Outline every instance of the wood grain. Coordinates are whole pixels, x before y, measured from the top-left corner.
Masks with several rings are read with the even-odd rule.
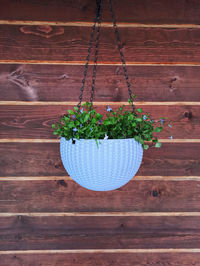
[[[79,96],[82,77],[84,66],[35,65],[22,65],[0,64],[0,87],[1,101],[76,101]],[[200,101],[199,87],[200,79],[200,67],[185,67],[147,66],[128,66],[127,68],[133,92],[137,95],[136,101],[192,101],[196,102]],[[95,95],[95,101],[127,101],[128,93],[122,67],[118,66],[99,66],[98,68]],[[91,74],[92,66],[90,66],[86,83],[84,95],[85,99],[89,99],[91,84]]]
[[[58,121],[61,116],[67,112],[67,110],[72,108],[72,106],[58,105],[51,106],[51,105],[38,106],[18,105],[0,105],[0,139],[18,138],[20,139],[24,138],[35,139],[52,139],[57,137],[53,135],[53,131],[51,128],[51,124]],[[150,112],[154,120],[159,119],[159,117],[167,117],[173,127],[171,128],[166,125],[165,130],[158,136],[162,139],[169,139],[169,136],[173,136],[174,139],[199,139],[200,133],[200,106],[169,106],[137,106],[143,108],[145,111]],[[105,114],[106,106],[97,106],[97,111]],[[119,106],[111,106],[114,110]]]
[[[0,206],[1,213],[21,213],[26,212],[31,213],[35,212],[50,213],[54,213],[58,216],[58,212],[102,212],[106,213],[113,212],[143,212],[142,216],[147,216],[143,214],[147,211],[150,216],[149,212],[158,212],[154,215],[158,215],[167,216],[162,213],[165,212],[170,212],[169,216],[172,212],[199,212],[200,190],[200,181],[191,180],[181,181],[137,180],[137,176],[134,180],[130,181],[127,185],[117,190],[108,192],[96,192],[87,190],[78,185],[74,181],[61,179],[53,181],[52,180],[28,181],[13,181],[1,181]],[[178,213],[179,216],[184,216],[184,213],[181,215]]]
[[[40,26],[36,26],[26,25],[22,26],[12,25],[0,25],[0,60],[36,60],[40,61],[47,60],[50,62],[57,61],[85,61],[87,52],[90,32],[90,27],[68,27],[44,25]],[[125,58],[127,62],[149,62],[153,63],[186,62],[199,62],[200,54],[199,43],[200,45],[200,29],[145,28],[127,28],[120,28],[121,39],[124,47]],[[120,61],[119,55],[116,44],[112,28],[103,28],[101,35],[101,43],[100,48],[99,61],[110,62]]]
[[[36,176],[40,175],[44,176],[53,175],[66,175],[66,173],[61,162],[60,156],[59,145],[58,143],[0,143],[0,154],[3,154],[0,163],[0,176],[23,176],[27,175]],[[168,176],[176,174],[178,176],[182,176],[199,175],[200,165],[199,149],[200,143],[163,143],[162,149],[153,148],[145,151],[143,162],[137,175],[159,175]]]
[[[39,217],[17,216],[15,217],[4,217],[0,218],[0,228],[1,233],[0,240],[0,250],[17,250],[50,249],[118,249],[124,248],[128,249],[137,248],[200,248],[200,217],[112,217]]]
[[[113,253],[109,254],[103,253],[95,253],[91,254],[83,253],[76,254],[72,253],[62,254],[59,253],[55,254],[22,254],[0,255],[0,259],[3,265],[21,266],[22,265],[33,265],[34,262],[35,265],[48,266],[60,265],[65,266],[78,266],[82,265],[87,266],[92,266],[96,265],[96,262],[100,263],[101,266],[106,266],[110,265],[112,266],[116,265],[133,266],[131,265],[138,266],[144,265],[147,266],[151,266],[153,265],[162,266],[165,264],[171,266],[186,266],[190,265],[199,266],[200,254],[196,253],[183,253],[179,254],[167,253],[141,253],[132,253],[134,254],[126,253],[122,253]]]
[[[161,2],[158,0],[145,0],[139,1],[135,0],[131,1],[127,0],[121,1],[113,0],[113,5],[116,16],[118,22],[128,22],[157,23],[155,24],[164,23],[192,23],[199,24],[200,20],[199,15],[200,9],[198,0],[188,1],[181,0],[177,1],[170,0]],[[95,14],[95,1],[89,0],[80,1],[76,0],[62,1],[63,0],[51,1],[46,0],[40,1],[32,1],[1,0],[0,18],[6,20],[19,20],[64,21],[92,21]],[[104,1],[103,6],[103,20],[110,21],[111,17],[108,10],[107,1]]]

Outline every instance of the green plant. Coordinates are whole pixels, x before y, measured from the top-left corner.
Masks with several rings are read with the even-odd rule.
[[[107,107],[107,114],[103,116],[103,115],[97,112],[91,103],[87,102],[82,105],[80,109],[75,105],[74,110],[68,110],[68,113],[62,117],[60,122],[56,124],[52,124],[52,128],[54,129],[54,134],[60,137],[65,137],[67,140],[72,139],[95,139],[95,140],[108,138],[111,139],[120,139],[133,138],[137,141],[141,143],[144,149],[148,149],[149,145],[145,142],[152,142],[155,147],[159,148],[161,145],[155,133],[160,133],[163,129],[164,125],[167,121],[166,118],[160,118],[158,121],[152,120],[149,113],[145,112],[140,108],[133,112],[132,111],[131,102],[129,99],[129,108],[127,111],[125,106],[120,106],[115,112],[111,107]]]

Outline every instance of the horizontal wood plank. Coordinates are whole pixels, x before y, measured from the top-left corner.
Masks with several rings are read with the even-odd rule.
[[[67,175],[64,169],[60,158],[59,143],[0,143],[0,152],[4,155],[1,159],[0,164],[0,176],[23,176],[27,175],[34,176],[43,175],[41,176],[56,175]],[[199,151],[200,143],[163,143],[162,149],[152,148],[146,151],[145,151],[142,165],[137,175],[163,175],[168,176],[176,174],[181,176],[186,175],[199,175],[200,163]]]
[[[84,66],[38,65],[22,65],[0,64],[0,87],[1,101],[76,101],[79,96],[81,83],[83,76],[76,74],[84,72]],[[200,67],[188,67],[144,66],[127,66],[128,72],[133,91],[137,96],[136,101],[192,101],[196,102],[200,101],[199,87],[200,79]],[[128,93],[122,67],[118,66],[99,66],[98,69],[95,94],[95,101],[127,101]],[[90,80],[92,67],[90,65],[88,73],[88,78],[86,82],[84,95],[85,99],[89,99],[91,84]]]
[[[0,240],[0,250],[18,250],[51,249],[119,249],[125,248],[127,249],[138,248],[200,248],[200,217],[112,217],[39,217],[17,216],[15,217],[4,217],[0,218],[0,228],[1,233]]]
[[[70,253],[64,254],[60,253],[54,254],[18,254],[0,255],[0,259],[3,265],[10,265],[14,266],[29,265],[54,266],[54,265],[71,266],[81,266],[79,265],[89,266],[96,265],[97,260],[101,266],[113,265],[136,266],[146,265],[144,266],[153,266],[151,265],[163,266],[163,261],[166,265],[175,266],[186,266],[190,265],[199,266],[200,257],[200,253],[191,253],[187,252],[181,253],[152,253],[126,253],[99,253],[87,253]]]
[[[0,18],[6,20],[11,20],[56,21],[93,21],[95,13],[95,1],[91,0],[86,0],[82,1],[74,0],[66,1],[58,0],[55,2],[51,0],[50,5],[48,0],[38,1],[28,0],[30,1],[5,0],[1,0]],[[135,0],[131,1],[127,0],[121,1],[113,0],[113,5],[116,16],[118,22],[124,22],[157,23],[155,24],[164,23],[192,23],[199,24],[200,20],[199,15],[200,9],[198,0],[188,1],[181,0],[177,1],[170,0],[161,2],[158,0],[145,0],[139,1]],[[106,0],[103,5],[103,19],[106,21],[111,21],[111,18]]]
[[[65,176],[66,174],[60,158],[59,143],[0,143],[0,152],[3,156],[0,162],[0,176],[36,176],[40,175],[44,176],[53,175],[61,175]],[[163,143],[162,148],[150,148],[149,150],[145,151],[143,161],[141,167],[138,172],[138,175],[159,175],[168,176],[176,174],[178,176],[183,176],[198,175],[200,168],[200,160],[199,153],[200,143]]]
[[[90,33],[90,27],[74,27],[52,26],[48,25],[44,26],[28,25],[19,26],[17,25],[0,25],[0,60],[36,60],[41,61],[46,60],[50,62],[57,61],[85,61],[87,53]],[[159,63],[184,62],[191,63],[200,61],[200,51],[199,47],[200,41],[200,29],[160,28],[127,28],[120,28],[121,39],[124,47],[125,58],[127,62],[144,62]],[[119,54],[114,36],[113,28],[103,28],[101,35],[101,40],[99,56],[99,61],[113,62],[120,61]]]
[[[67,112],[67,110],[72,108],[72,106],[58,105],[31,106],[27,105],[0,105],[0,139],[18,138],[21,139],[23,138],[28,139],[56,139],[56,136],[53,135],[53,131],[51,127],[51,124],[58,121],[61,116]],[[157,120],[161,117],[167,117],[173,127],[171,128],[166,125],[165,130],[158,137],[162,139],[169,139],[170,135],[175,139],[199,139],[200,135],[200,106],[169,106],[137,106],[152,114],[152,119]],[[97,106],[97,111],[105,114],[106,110],[106,105],[104,106]],[[110,106],[115,110],[119,107],[117,106]]]
[[[15,213],[32,212],[36,213],[40,212],[45,213],[58,215],[58,211],[63,213],[59,215],[64,216],[63,212],[103,212],[103,216],[110,212],[143,212],[137,216],[145,216],[144,212],[147,212],[147,217],[152,215],[148,212],[157,212],[154,216],[161,215],[165,216],[169,215],[173,216],[173,212],[199,212],[200,190],[200,181],[181,181],[137,180],[137,176],[125,186],[115,191],[99,192],[90,191],[83,188],[71,180],[66,180],[62,179],[53,181],[52,180],[38,181],[1,181],[0,206],[1,213]],[[188,214],[175,213],[176,215],[183,216]],[[165,214],[160,212],[170,212]],[[117,215],[116,213],[111,215]],[[131,216],[133,214],[127,214]]]

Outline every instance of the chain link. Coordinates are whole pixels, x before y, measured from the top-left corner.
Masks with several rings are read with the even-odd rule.
[[[92,27],[92,31],[90,36],[90,40],[89,44],[88,53],[86,60],[85,68],[82,81],[82,85],[80,90],[81,92],[79,98],[79,102],[77,106],[80,109],[82,101],[84,88],[87,76],[89,62],[95,33],[96,25],[98,22],[98,26],[97,30],[95,47],[94,60],[93,70],[92,77],[92,82],[91,91],[90,102],[93,103],[94,94],[95,90],[95,85],[97,68],[98,54],[99,43],[101,26],[102,6],[102,0],[96,0],[97,7],[96,8],[96,17],[94,21],[94,25]],[[111,14],[113,22],[113,26],[115,33],[116,36],[118,49],[119,51],[126,82],[128,88],[129,98],[131,102],[132,106],[133,112],[135,111],[135,107],[133,101],[133,97],[130,83],[127,70],[124,56],[120,37],[113,9],[111,0],[108,0],[109,7]]]
[[[86,62],[83,76],[81,89],[80,90],[81,92],[79,98],[79,102],[77,105],[78,109],[80,110],[81,105],[82,101],[85,84],[87,76],[89,61],[90,61],[90,57],[93,43],[95,30],[96,28],[96,24],[98,21],[98,31],[100,35],[101,17],[101,4],[102,0],[96,0],[97,5],[96,6],[96,16],[94,20],[94,24],[93,24],[91,33],[90,38],[89,46],[88,50],[88,54],[86,58]],[[98,43],[96,39],[96,47],[97,52],[95,51],[96,58],[98,55],[98,50],[99,40],[98,38]],[[96,77],[96,73],[97,65],[94,70],[93,68],[93,73],[95,70],[94,80]],[[92,101],[93,99],[94,92],[92,93],[91,91],[91,97]],[[96,60],[96,65],[97,63],[97,58]],[[92,82],[95,84],[95,81]],[[99,24],[100,22],[100,26]],[[94,91],[94,87],[93,90]]]
[[[122,65],[124,72],[125,77],[128,89],[129,97],[129,98],[131,101],[133,112],[135,111],[135,107],[133,103],[133,97],[131,87],[129,80],[128,74],[125,61],[124,55],[123,53],[121,41],[118,28],[116,22],[115,15],[113,9],[111,0],[108,0],[110,10],[113,22],[113,25],[117,41],[118,49],[120,54]]]
[[[99,15],[98,24],[96,40],[95,48],[94,63],[93,68],[92,81],[91,94],[90,98],[90,102],[93,103],[93,101],[95,89],[96,74],[97,70],[98,53],[99,41],[100,37],[101,23],[101,11],[102,7],[100,2]]]

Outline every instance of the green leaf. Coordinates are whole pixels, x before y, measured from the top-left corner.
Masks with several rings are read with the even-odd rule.
[[[69,128],[73,128],[75,126],[74,123],[75,122],[70,122],[68,125]]]
[[[137,113],[142,113],[144,111],[142,110],[144,109],[140,108],[136,110],[139,112]]]
[[[86,114],[83,120],[83,122],[87,122],[89,118],[89,114]]]
[[[101,120],[102,116],[101,114],[97,113],[96,115],[96,119],[99,120]]]
[[[161,132],[163,129],[163,127],[155,127],[157,128],[153,131],[157,132]]]
[[[146,151],[149,147],[149,145],[143,145],[143,147]]]
[[[53,130],[55,128],[55,124],[53,124],[51,126]]]
[[[74,115],[74,111],[72,110],[68,110],[68,112],[70,115]]]
[[[155,145],[156,148],[160,148],[162,145],[163,144],[159,142],[158,141]]]
[[[75,111],[78,111],[78,107],[76,105],[74,108]]]

